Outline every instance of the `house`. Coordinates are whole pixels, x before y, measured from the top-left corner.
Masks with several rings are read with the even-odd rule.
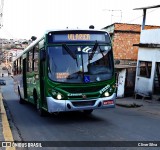
[[[141,42],[140,41],[141,25],[137,24],[133,24],[119,23],[114,23],[114,24],[104,27],[103,30],[105,30],[109,33],[110,33],[112,41],[113,46],[114,58],[116,60],[122,61],[120,62],[124,64],[129,64],[135,61],[137,61],[138,51],[138,47],[133,46],[133,44]],[[155,29],[160,28],[160,26],[154,26],[148,25],[150,26],[145,26],[145,29]]]
[[[118,83],[117,96],[119,97],[130,96],[134,94],[135,83],[136,67],[138,55],[138,46],[132,46],[136,43],[139,43],[140,41],[141,25],[137,24],[116,23],[115,23],[114,24],[104,27],[103,30],[106,30],[110,35],[112,40],[114,57],[116,66],[115,64],[117,75],[117,85]],[[145,29],[153,29],[160,28],[160,26],[154,26],[148,25],[150,26],[145,26]]]
[[[136,76],[135,89],[135,94],[137,95],[141,95],[143,98],[148,97],[153,98],[153,97],[160,100],[160,27],[157,29],[155,29],[145,30],[145,24],[146,12],[147,10],[152,8],[156,8],[160,7],[160,5],[155,5],[157,6],[152,6],[141,8],[134,9],[137,10],[142,9],[144,14],[141,34],[140,36],[140,40],[139,44],[135,44],[135,46],[139,46],[137,64]]]

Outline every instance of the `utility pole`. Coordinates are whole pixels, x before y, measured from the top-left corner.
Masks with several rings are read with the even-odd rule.
[[[3,20],[2,22],[3,16],[3,12],[4,0],[0,0],[0,29],[3,25]]]
[[[3,20],[2,22],[3,16],[3,12],[4,0],[0,0],[0,29],[1,29],[3,25]],[[2,42],[3,42],[0,36],[0,64],[1,66],[2,56]]]

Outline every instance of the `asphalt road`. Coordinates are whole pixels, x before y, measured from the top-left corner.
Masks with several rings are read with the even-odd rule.
[[[90,116],[86,116],[80,112],[73,112],[65,113],[50,115],[46,117],[40,117],[33,105],[27,104],[19,104],[18,97],[15,93],[13,87],[13,82],[12,78],[7,78],[6,76],[7,85],[2,87],[2,91],[5,101],[5,105],[11,126],[13,136],[16,141],[158,141],[160,138],[160,116],[156,116],[139,111],[135,108],[128,108],[118,107],[118,105],[115,109],[111,109],[95,110]],[[112,149],[110,148],[89,148],[89,147],[85,149]],[[70,147],[71,148],[56,148],[59,149],[74,149]],[[126,149],[137,149],[139,148],[125,148]],[[143,147],[138,149],[147,149],[144,146]],[[124,148],[111,148],[114,149],[124,149]],[[83,149],[81,148],[73,148],[76,149]]]

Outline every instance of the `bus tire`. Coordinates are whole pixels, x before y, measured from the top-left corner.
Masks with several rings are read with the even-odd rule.
[[[21,96],[20,89],[18,85],[18,90],[19,98],[19,102],[20,104],[24,104],[25,102],[23,98]]]
[[[90,110],[83,110],[83,113],[86,115],[90,115],[93,111],[93,109],[88,109]]]

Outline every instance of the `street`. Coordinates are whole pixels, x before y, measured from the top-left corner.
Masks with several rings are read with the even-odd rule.
[[[13,135],[15,141],[158,141],[160,136],[159,128],[160,120],[160,116],[143,112],[136,108],[126,108],[117,106],[115,109],[109,109],[97,110],[93,111],[92,115],[86,116],[80,112],[70,112],[50,115],[46,117],[40,117],[35,107],[29,104],[19,104],[18,97],[14,91],[13,86],[13,79],[10,77],[5,77],[7,85],[2,87],[2,92],[4,100],[4,104],[7,112]],[[147,149],[143,147],[139,149]],[[122,149],[120,148],[112,148],[115,149]],[[128,149],[133,149],[131,148],[125,148]]]

